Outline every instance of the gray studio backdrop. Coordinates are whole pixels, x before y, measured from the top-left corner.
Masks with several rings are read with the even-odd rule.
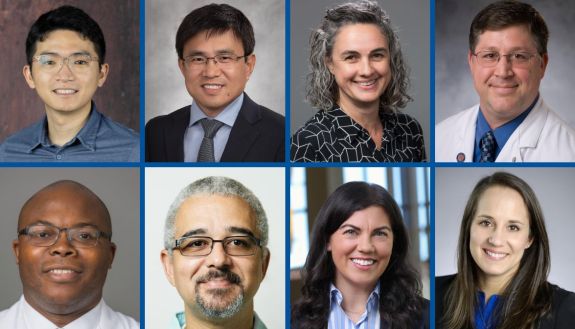
[[[0,168],[0,207],[2,214],[0,221],[0,288],[2,296],[0,300],[0,310],[7,308],[17,301],[22,293],[22,287],[15,258],[12,249],[12,241],[16,238],[18,216],[21,208],[25,201],[44,186],[62,179],[70,179],[85,185],[101,198],[108,208],[111,215],[113,234],[112,240],[117,246],[115,258],[104,288],[104,298],[107,304],[115,310],[131,316],[139,321],[140,309],[139,233],[139,168]]]
[[[175,36],[180,23],[186,15],[194,9],[219,1],[207,0],[184,1],[180,0],[146,0],[146,122],[156,116],[170,113],[184,106],[191,104],[192,99],[185,87],[184,80],[177,63],[177,54],[175,48]],[[283,115],[285,111],[285,8],[283,0],[231,0],[223,2],[241,10],[251,22],[254,29],[256,44],[254,52],[256,56],[256,63],[254,71],[246,87],[246,92],[255,102]]]
[[[176,289],[167,281],[160,259],[160,253],[163,248],[163,238],[165,218],[169,207],[181,189],[195,180],[209,176],[225,176],[239,181],[252,191],[260,200],[268,218],[269,230],[269,246],[271,257],[267,273],[259,288],[255,297],[255,310],[268,328],[279,329],[285,328],[285,289],[286,285],[285,270],[285,231],[285,168],[226,168],[146,168],[145,205],[145,219],[146,223],[145,238],[146,243],[145,256],[145,306],[147,311],[145,317],[147,328],[166,328],[173,320],[175,313],[183,310],[184,304]]]
[[[423,128],[427,157],[430,158],[430,134],[430,36],[430,4],[428,0],[379,1],[379,5],[389,14],[393,26],[398,33],[403,53],[410,69],[411,86],[408,93],[414,100],[403,109],[404,112],[416,118]],[[292,134],[318,111],[305,101],[306,76],[309,72],[309,38],[312,30],[318,27],[325,14],[326,9],[348,1],[344,0],[335,1],[331,0],[294,0],[290,1],[291,9],[291,94],[290,98],[291,104],[291,130]]]
[[[461,220],[467,200],[474,186],[480,179],[497,171],[506,171],[516,175],[526,181],[534,191],[542,207],[550,243],[551,267],[549,281],[571,291],[575,291],[575,283],[572,278],[575,268],[575,256],[571,247],[575,230],[575,222],[573,218],[573,195],[575,195],[575,168],[435,168],[435,274],[438,276],[456,273],[457,269],[456,260],[457,245]]]
[[[436,0],[435,37],[435,125],[446,118],[478,103],[479,99],[474,88],[467,60],[467,55],[469,48],[468,37],[470,25],[474,17],[480,10],[493,1],[480,0],[474,1],[448,0]],[[570,97],[575,83],[575,68],[573,34],[575,30],[575,1],[555,0],[542,1],[522,0],[531,4],[543,15],[550,32],[550,36],[548,45],[549,61],[544,78],[541,82],[540,92],[547,104],[572,126],[575,126],[575,111],[573,111]]]

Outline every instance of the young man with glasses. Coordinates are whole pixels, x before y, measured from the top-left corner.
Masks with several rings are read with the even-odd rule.
[[[243,13],[237,9],[225,4],[211,4],[194,10],[185,17],[178,29],[176,37],[176,46],[179,68],[185,80],[186,89],[193,99],[193,103],[169,114],[151,119],[146,126],[146,161],[173,162],[271,162],[284,161],[284,117],[252,101],[244,91],[246,84],[255,67],[256,59],[254,52],[255,40],[252,25]]]
[[[30,29],[26,42],[27,65],[24,66],[23,73],[30,88],[35,89],[45,105],[46,117],[39,122],[7,138],[0,146],[0,161],[23,162],[95,162],[139,162],[139,134],[115,122],[98,111],[92,99],[97,89],[104,85],[109,71],[109,66],[105,61],[106,46],[103,34],[97,23],[81,9],[69,6],[62,6],[40,16]]]
[[[539,92],[539,87],[549,60],[547,49],[549,34],[547,26],[541,15],[531,5],[515,1],[498,1],[487,6],[475,16],[470,28],[468,61],[475,87],[480,99],[479,104],[448,118],[436,126],[436,146],[435,160],[439,162],[569,162],[575,161],[575,132],[547,106]]]
[[[117,246],[111,241],[112,231],[110,216],[107,208],[100,198],[85,186],[73,181],[58,181],[45,187],[33,195],[22,207],[18,221],[18,236],[12,244],[19,270],[23,288],[23,296],[11,308],[0,312],[0,323],[2,328],[20,329],[63,328],[99,328],[132,329],[139,328],[139,324],[132,318],[112,310],[103,300],[102,292],[108,271],[111,267]]]
[[[262,329],[266,328],[254,311],[254,297],[266,273],[270,258],[270,252],[267,247],[268,237],[268,227],[266,215],[260,202],[254,194],[239,182],[225,177],[208,177],[196,181],[184,188],[176,198],[169,209],[165,224],[164,245],[165,249],[161,251],[161,258],[166,276],[171,284],[175,286],[184,302],[184,311],[176,314],[170,329],[212,328],[255,329]]]

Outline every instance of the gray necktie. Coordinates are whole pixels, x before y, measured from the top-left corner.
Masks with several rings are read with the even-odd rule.
[[[204,132],[204,136],[198,153],[197,162],[215,162],[214,151],[213,138],[219,129],[224,125],[221,121],[205,118],[200,120],[200,124],[202,125]]]

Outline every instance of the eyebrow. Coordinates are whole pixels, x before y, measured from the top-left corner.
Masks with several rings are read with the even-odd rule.
[[[52,223],[48,221],[44,220],[38,220],[25,226],[23,228],[35,225],[42,225],[55,227],[62,228],[71,228],[88,227],[93,227],[99,230],[101,229],[96,225],[88,223],[80,223],[67,227],[62,227],[55,225]]]
[[[192,51],[184,57],[197,56],[203,56],[208,57],[206,53],[206,52],[201,51],[197,50],[199,51]],[[215,51],[216,55],[229,54],[235,54],[235,51],[232,49],[223,49]]]
[[[513,219],[507,221],[504,223],[510,224],[514,224],[525,225],[525,223],[519,220]],[[486,219],[498,221],[493,217],[488,215],[483,215],[482,214],[475,216],[479,219]]]
[[[226,231],[230,233],[238,233],[248,235],[254,238],[256,238],[254,234],[251,230],[241,227],[232,226],[226,228]],[[193,236],[200,235],[200,234],[204,235],[208,233],[207,230],[203,229],[204,228],[200,228],[198,229],[190,230],[183,234],[180,238],[190,237]]]
[[[90,52],[86,51],[79,51],[71,54],[68,56],[81,55],[86,55],[93,56]],[[55,55],[63,57],[67,57],[55,52],[48,51],[38,54],[41,55]]]
[[[388,225],[384,225],[373,229],[372,232],[375,231],[385,230],[386,231],[392,231],[390,227]],[[354,225],[350,224],[344,224],[339,227],[339,229],[341,229],[346,227],[350,227],[357,230],[361,231],[361,228],[358,227]]]

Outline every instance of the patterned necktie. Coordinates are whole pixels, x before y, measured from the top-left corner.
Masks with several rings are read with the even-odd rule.
[[[493,132],[491,131],[486,132],[480,140],[479,144],[481,153],[479,161],[482,162],[495,162],[495,156],[497,145]]]
[[[205,118],[200,120],[200,124],[202,125],[204,132],[204,136],[198,153],[197,162],[215,162],[214,151],[213,138],[218,130],[224,125],[222,122],[215,120]]]

